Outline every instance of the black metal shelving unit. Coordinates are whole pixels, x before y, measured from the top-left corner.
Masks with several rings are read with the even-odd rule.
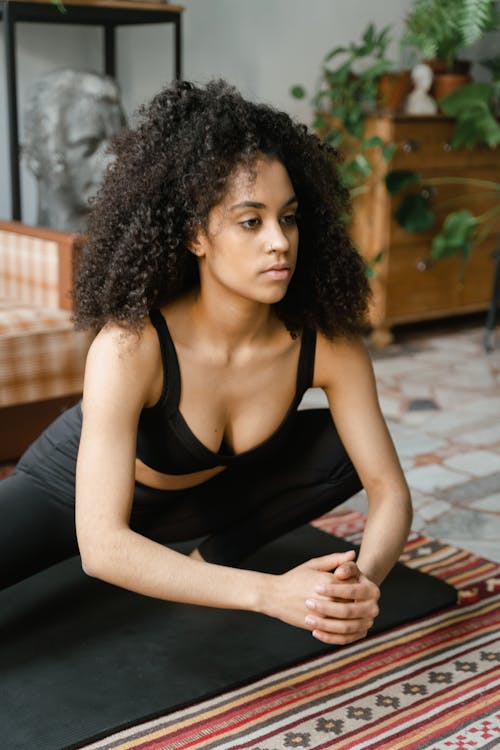
[[[51,0],[39,2],[26,2],[22,0],[4,0],[0,5],[0,20],[3,21],[5,44],[5,60],[8,124],[11,198],[11,214],[13,220],[21,220],[20,160],[17,91],[16,32],[16,25],[21,22],[96,26],[104,28],[104,73],[115,78],[116,66],[115,30],[117,26],[165,23],[174,25],[174,77],[179,80],[182,75],[182,52],[181,19],[183,8],[179,6],[128,2],[114,2],[95,4],[75,3],[71,0],[65,4],[66,12],[61,12]]]

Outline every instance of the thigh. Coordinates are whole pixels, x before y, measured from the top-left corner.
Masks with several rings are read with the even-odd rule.
[[[17,470],[13,474],[0,482],[0,588],[4,588],[32,575],[60,561],[77,554],[78,550],[75,530],[74,509],[66,506],[54,499],[49,490],[40,486],[25,472]]]
[[[201,555],[207,560],[229,564],[236,562],[262,545],[314,519],[342,503],[361,489],[361,483],[340,439],[328,409],[298,412],[293,429],[276,452],[269,454],[266,459],[242,468],[235,468],[220,476],[216,494],[205,496],[206,507],[217,510],[212,517],[213,525],[208,537],[199,547]]]
[[[298,412],[292,428],[282,442],[271,452],[256,462],[229,470],[223,480],[223,487],[228,508],[236,505],[235,511],[246,508],[251,509],[267,503],[269,499],[305,488],[324,487],[331,487],[333,491],[347,482],[350,487],[352,477],[356,476],[356,472],[337,432],[330,413],[328,409],[315,409]]]

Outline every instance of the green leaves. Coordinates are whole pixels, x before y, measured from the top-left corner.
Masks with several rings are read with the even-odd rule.
[[[410,186],[420,183],[420,178],[418,174],[412,171],[402,170],[393,170],[388,172],[385,178],[385,181],[387,189],[390,194],[395,194]]]
[[[487,83],[473,82],[466,85],[439,100],[440,105],[444,112],[451,117],[459,117],[462,110],[485,103],[488,104],[493,92],[491,85]]]
[[[486,32],[498,27],[494,0],[414,0],[412,9],[406,20],[406,33],[403,39],[403,45],[417,48],[422,59],[436,58],[445,60],[450,70],[462,49],[473,44]]]
[[[433,260],[439,260],[446,257],[461,256],[466,260],[469,258],[473,247],[476,234],[479,223],[470,211],[466,210],[461,210],[448,215],[444,221],[442,232],[433,239],[431,256]]]
[[[397,220],[404,229],[409,232],[422,232],[427,231],[433,227],[435,223],[435,215],[430,205],[429,198],[417,193],[411,193],[403,198],[395,214]]]
[[[473,44],[481,37],[484,32],[493,30],[497,27],[497,22],[494,4],[491,0],[462,0],[461,6],[458,10],[458,23],[462,33],[464,46],[469,46]]]
[[[478,143],[485,143],[494,148],[500,141],[500,126],[492,112],[491,103],[495,93],[495,88],[492,84],[474,82],[466,85],[440,100],[439,104],[444,113],[451,117],[455,118],[455,128],[452,143],[453,149],[465,146],[470,147]]]
[[[293,97],[297,99],[304,99],[306,96],[306,91],[304,87],[300,85],[294,85],[290,90],[290,92]]]
[[[377,271],[376,267],[382,260],[385,254],[385,250],[380,250],[371,260],[366,262],[365,267],[365,274],[368,279],[374,279],[377,275]]]

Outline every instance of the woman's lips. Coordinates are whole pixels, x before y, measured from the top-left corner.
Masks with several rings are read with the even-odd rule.
[[[288,279],[291,273],[291,267],[285,264],[280,264],[271,267],[265,270],[263,274],[270,278],[274,280],[284,280]]]

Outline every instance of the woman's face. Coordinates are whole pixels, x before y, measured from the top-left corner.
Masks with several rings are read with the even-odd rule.
[[[238,169],[231,181],[225,198],[210,211],[207,230],[200,232],[192,248],[199,258],[200,276],[202,293],[210,288],[264,304],[272,304],[282,299],[286,292],[295,268],[299,236],[296,216],[298,204],[289,175],[281,162],[263,156],[256,161],[251,170],[245,167]]]

